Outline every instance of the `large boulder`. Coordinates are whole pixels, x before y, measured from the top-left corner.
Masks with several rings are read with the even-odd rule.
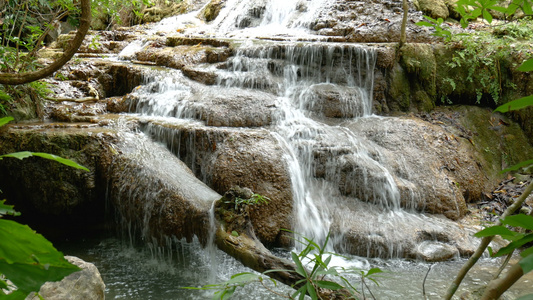
[[[58,282],[48,282],[43,285],[40,290],[39,293],[42,298],[50,300],[101,300],[105,299],[105,285],[99,272],[95,265],[73,256],[64,256],[71,263],[82,269],[69,275]],[[36,300],[41,298],[31,295],[26,298],[26,300]]]
[[[264,243],[268,244],[287,245],[291,241],[284,239],[283,228],[288,229],[292,228],[291,218],[293,206],[291,181],[284,158],[284,152],[278,142],[267,130],[261,129],[225,128],[208,127],[197,124],[171,124],[155,121],[142,125],[143,130],[165,144],[201,179],[221,195],[234,186],[249,187],[253,192],[267,197],[271,199],[267,205],[255,206],[251,208],[250,215],[257,237]]]

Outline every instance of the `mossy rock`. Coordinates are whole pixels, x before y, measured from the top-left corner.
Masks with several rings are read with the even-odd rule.
[[[411,92],[410,87],[410,83],[406,73],[406,71],[399,65],[397,63],[390,73],[388,88],[388,106],[391,111],[408,111],[410,107],[410,96]]]
[[[513,122],[503,115],[499,114],[495,114],[489,109],[470,106],[457,106],[452,109],[460,112],[463,117],[459,120],[466,128],[472,132],[471,143],[483,159],[484,169],[489,178],[499,178],[503,176],[500,172],[501,170],[518,163],[533,158],[533,148],[527,141],[528,138],[518,123]]]
[[[429,83],[433,82],[436,74],[436,69],[437,65],[433,51],[432,46],[428,44],[411,43],[409,44],[405,44],[401,49],[401,56],[400,63],[405,69],[409,74],[413,74],[418,76],[422,80],[426,81]]]
[[[435,19],[441,18],[446,20],[450,14],[447,6],[445,0],[414,0],[413,3],[417,9],[421,11],[425,14]]]
[[[205,21],[210,22],[216,19],[216,18],[219,14],[221,10],[225,5],[226,0],[211,0],[207,6],[200,12],[200,17],[204,19]]]
[[[417,90],[413,95],[413,103],[419,111],[424,112],[429,112],[435,108],[435,103],[432,99],[426,92],[422,90]]]

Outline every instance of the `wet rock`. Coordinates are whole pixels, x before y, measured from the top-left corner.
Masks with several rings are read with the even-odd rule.
[[[163,124],[155,123],[144,124],[142,128],[146,132],[160,138],[181,160],[185,162],[194,173],[216,191],[223,194],[234,186],[248,187],[256,193],[267,197],[271,199],[267,205],[255,206],[250,208],[251,220],[257,237],[265,244],[288,245],[291,240],[283,240],[282,228],[292,228],[292,195],[291,182],[284,157],[284,153],[277,141],[265,130],[248,130],[229,128],[217,128],[200,126]]]
[[[452,259],[453,257],[457,257],[459,253],[458,249],[448,244],[436,241],[425,241],[416,246],[417,257],[425,261],[432,262],[444,261]]]
[[[200,13],[200,14],[203,18],[205,21],[210,22],[216,19],[216,18],[220,12],[220,11],[225,5],[226,0],[211,0]]]
[[[197,179],[189,168],[162,145],[150,140],[146,136],[131,132],[123,132],[113,147],[112,155],[106,157],[103,163],[103,167],[106,171],[104,175],[108,188],[109,199],[114,203],[120,217],[140,234],[137,238],[161,244],[168,242],[168,237],[185,238],[189,241],[196,235],[203,243],[207,242],[209,229],[208,222],[208,213],[213,202],[221,198],[221,196]]]
[[[192,67],[188,66],[184,66],[182,69],[183,74],[193,80],[202,83],[206,85],[213,85],[217,83],[217,75],[214,70],[213,70],[206,68]]]
[[[13,124],[2,130],[1,135],[0,154],[22,151],[28,151],[49,153],[73,160],[89,169],[89,172],[72,168],[56,162],[40,158],[29,158],[24,160],[8,159],[0,160],[0,179],[5,197],[20,210],[24,212],[23,216],[32,226],[37,223],[46,224],[47,228],[61,228],[61,233],[70,234],[70,229],[75,230],[101,222],[105,213],[100,209],[104,206],[102,195],[99,162],[105,155],[106,144],[113,140],[114,131],[97,127],[91,124],[47,123],[35,126],[30,125],[20,126]]]
[[[275,107],[276,97],[270,94],[260,92],[226,88],[228,89],[210,89],[201,93],[201,98],[202,104],[197,110],[197,117],[205,122],[209,126],[252,127],[259,127],[271,125],[273,111]]]
[[[372,204],[349,201],[345,201],[334,206],[335,219],[331,226],[332,240],[337,251],[369,257],[390,258],[400,257],[404,258],[421,259],[429,261],[442,261],[455,257],[459,254],[465,256],[471,255],[477,247],[476,238],[472,237],[475,230],[462,226],[441,216],[426,215],[413,213],[406,211],[385,211]]]
[[[45,299],[55,300],[74,299],[101,300],[105,299],[105,285],[99,272],[95,265],[73,256],[64,256],[71,263],[81,268],[82,270],[71,274],[58,282],[47,282],[40,289],[39,294]],[[28,300],[39,299],[39,297],[29,295],[26,299]]]
[[[169,67],[177,69],[181,69],[185,66],[208,62],[213,63],[223,61],[229,57],[230,50],[226,48],[220,48],[206,47],[200,45],[191,47],[182,46],[159,48],[149,47],[142,50],[141,52],[137,53],[137,59],[140,61],[148,61],[155,62],[157,65]]]
[[[355,88],[342,86],[331,84],[317,84],[310,87],[313,94],[314,100],[310,102],[309,107],[302,107],[304,108],[317,113],[322,114],[327,117],[336,118],[351,118],[363,115],[364,111],[363,95],[359,88]]]
[[[390,166],[389,171],[398,185],[402,205],[438,214],[443,214],[449,218],[456,219],[464,215],[466,211],[465,197],[480,198],[480,191],[486,190],[491,183],[484,181],[474,181],[470,178],[483,178],[483,171],[476,163],[468,142],[458,140],[437,126],[414,119],[375,119],[371,118],[358,121],[348,126],[352,132],[361,134],[374,143],[378,154],[374,158],[379,161],[386,161],[386,165]],[[359,162],[355,160],[350,164],[357,171]],[[354,178],[348,174],[354,174],[353,169],[345,169],[348,173],[346,178]],[[360,168],[370,170],[365,167]]]
[[[257,132],[260,134],[247,134],[231,135],[225,143],[218,148],[214,155],[216,159],[213,166],[213,184],[216,190],[228,190],[232,184],[236,184],[249,187],[256,193],[269,197],[271,201],[266,205],[251,207],[250,215],[256,234],[260,240],[267,244],[281,244],[279,239],[282,235],[281,228],[292,228],[292,209],[293,205],[291,187],[291,182],[283,156],[283,152],[277,141],[265,132]]]

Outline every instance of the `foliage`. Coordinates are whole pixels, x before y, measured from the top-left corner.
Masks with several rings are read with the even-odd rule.
[[[38,0],[12,0],[10,1],[4,1],[5,5],[2,12],[3,19],[1,24],[0,39],[0,54],[3,58],[0,62],[0,71],[9,73],[33,71],[40,66],[36,59],[35,53],[44,45],[45,38],[49,32],[55,29],[58,20],[65,18],[71,23],[77,23],[75,16],[79,15],[79,10],[73,1],[61,0],[56,1]]]
[[[61,252],[57,251],[49,241],[26,225],[22,225],[14,221],[1,219],[5,215],[17,216],[21,214],[16,212],[11,205],[5,205],[5,200],[0,200],[0,246],[0,297],[7,299],[25,299],[30,292],[38,292],[43,284],[48,281],[58,281],[70,274],[81,269],[66,260]],[[84,170],[88,169],[70,160],[46,153],[35,153],[24,151],[0,156],[0,160],[9,157],[21,159],[36,156],[56,161],[65,165]],[[12,117],[0,118],[0,127],[11,121]],[[9,286],[7,280],[11,282]],[[7,290],[12,290],[9,294]]]
[[[447,42],[451,41],[451,40],[453,36],[451,31],[442,27],[444,21],[442,18],[434,19],[428,16],[423,16],[429,21],[421,21],[416,23],[416,25],[420,26],[424,26],[433,28],[435,31],[432,35],[443,38]]]
[[[490,11],[497,11],[504,14],[509,22],[495,26],[492,30],[476,31],[469,34],[459,33],[453,33],[449,25],[441,19],[436,20],[425,15],[426,21],[417,22],[417,25],[430,27],[434,29],[433,35],[443,38],[445,42],[452,42],[457,49],[453,58],[447,65],[452,69],[459,68],[467,70],[466,80],[476,86],[476,103],[480,104],[484,95],[489,95],[495,104],[499,104],[503,90],[516,88],[514,84],[502,78],[501,69],[501,63],[510,57],[512,53],[517,53],[523,50],[529,50],[530,46],[529,42],[533,37],[533,24],[530,19],[513,20],[517,10],[531,11],[531,0],[516,0],[511,2],[508,7],[499,7],[500,1],[494,0],[459,0],[457,4],[457,10],[462,16],[460,23],[463,28],[468,27],[470,21],[481,18],[490,24],[494,21]],[[450,77],[447,82],[454,82]],[[451,90],[455,90],[454,85]]]
[[[143,7],[150,6],[153,2],[150,0],[134,0],[125,2],[120,0],[92,0],[92,13],[95,18],[100,19],[104,19],[108,20],[110,26],[115,24],[128,25],[134,25],[131,20],[135,18],[139,19],[143,16],[140,12]],[[129,16],[130,12],[132,12],[134,16]]]
[[[525,233],[513,231],[507,228],[505,225],[521,228],[528,230],[533,230],[533,217],[528,215],[519,214],[515,215],[509,216],[501,220],[502,225],[489,227],[475,234],[475,236],[480,238],[488,236],[498,235],[505,239],[511,241],[508,245],[500,249],[495,253],[489,248],[491,256],[498,257],[511,253],[517,249],[533,241],[533,233]],[[522,258],[519,263],[522,268],[524,273],[526,273],[533,270],[533,245],[523,250],[521,253]]]
[[[320,299],[320,291],[324,289],[332,291],[356,299],[358,291],[344,275],[355,274],[361,277],[363,287],[363,291],[366,288],[370,291],[364,280],[369,280],[377,284],[376,275],[382,272],[379,268],[373,268],[367,271],[360,270],[355,268],[346,268],[334,266],[330,266],[331,260],[333,256],[339,256],[338,254],[325,252],[326,247],[329,240],[329,234],[323,245],[319,245],[312,240],[305,237],[302,238],[306,241],[301,243],[306,247],[300,252],[291,252],[291,259],[295,266],[295,270],[270,270],[260,274],[245,272],[233,275],[228,281],[217,284],[206,285],[200,288],[192,287],[185,287],[189,289],[214,290],[215,291],[212,299],[230,299],[238,287],[243,287],[249,284],[258,282],[265,288],[271,292],[288,299],[304,299],[306,295],[310,296],[313,300]],[[275,291],[265,284],[269,279],[275,287],[278,283],[273,279],[264,276],[274,272],[283,272],[296,273],[303,278],[296,282],[293,287],[297,290],[291,294],[282,294]],[[337,281],[330,280],[333,276]]]
[[[495,111],[504,113],[505,112],[513,111],[514,110],[518,110],[529,106],[533,106],[533,95],[529,95],[531,96],[528,96],[511,101],[496,108]],[[526,72],[533,71],[533,58],[527,60],[517,69],[523,72]]]
[[[224,201],[224,203],[230,204],[234,204],[234,209],[237,210],[239,206],[246,205],[255,205],[268,204],[269,198],[265,196],[263,196],[259,194],[252,194],[251,198],[247,199],[239,198],[241,197],[236,197],[230,201]]]

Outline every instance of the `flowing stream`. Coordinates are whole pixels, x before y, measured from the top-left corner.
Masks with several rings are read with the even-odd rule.
[[[332,239],[329,250],[348,250],[345,234],[354,228],[361,229],[367,241],[358,252],[391,260],[374,260],[353,256],[343,262],[365,269],[376,265],[390,271],[382,280],[381,288],[371,287],[378,299],[421,299],[421,283],[430,264],[400,260],[409,246],[411,236],[405,234],[415,228],[423,228],[428,232],[441,231],[450,226],[447,220],[417,213],[422,208],[422,194],[410,180],[409,173],[416,172],[403,162],[390,162],[375,143],[364,138],[358,131],[364,125],[387,126],[386,118],[372,116],[372,97],[376,50],[367,46],[351,44],[332,44],[317,42],[289,42],[310,34],[306,28],[331,1],[270,0],[258,11],[254,11],[253,1],[228,0],[217,19],[208,25],[202,25],[195,17],[196,12],[164,20],[152,26],[150,32],[175,32],[178,25],[193,24],[187,32],[223,37],[238,37],[242,45],[223,67],[214,70],[217,80],[214,86],[200,86],[186,78],[180,71],[155,70],[145,78],[145,84],[133,93],[138,97],[130,111],[144,123],[143,131],[154,140],[162,142],[186,164],[205,184],[210,182],[210,162],[198,160],[196,149],[187,149],[187,156],[180,156],[184,147],[195,144],[175,142],[182,132],[163,128],[160,124],[170,122],[194,126],[204,126],[194,119],[206,107],[198,100],[207,95],[222,94],[240,96],[242,92],[273,95],[275,99],[271,125],[266,128],[284,151],[284,158],[290,172],[294,204],[293,230],[321,244],[333,227],[337,233]],[[175,287],[195,286],[227,280],[232,274],[247,270],[226,255],[213,249],[203,251],[198,242],[170,241],[165,249],[158,247],[139,248],[132,237],[126,242],[110,238],[99,242],[89,241],[79,249],[62,249],[69,253],[96,262],[107,284],[107,298],[112,299],[205,299],[211,297],[207,291],[182,290]],[[435,298],[443,292],[460,261],[438,264],[428,278],[427,288],[430,298]],[[237,293],[237,299],[278,299],[278,297],[257,287],[249,287]],[[470,287],[486,282],[489,278],[482,273],[495,262],[488,261],[479,266],[473,278],[467,280]],[[118,55],[121,60],[129,60],[146,45],[146,41],[137,40]],[[265,31],[275,37],[283,37],[283,42],[260,41],[252,38],[265,35]],[[245,129],[227,128],[236,131]],[[279,255],[288,255],[280,250]]]

